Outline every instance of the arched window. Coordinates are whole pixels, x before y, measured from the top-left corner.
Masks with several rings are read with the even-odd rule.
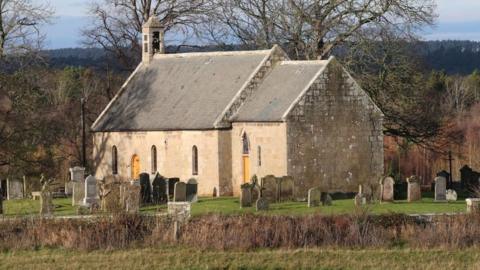
[[[258,166],[260,167],[262,165],[261,152],[261,146],[259,146],[257,147],[258,161]]]
[[[244,155],[248,155],[249,154],[249,150],[250,150],[248,138],[246,133],[245,132],[242,136],[242,139],[243,151],[242,151]]]
[[[157,150],[155,145],[154,144],[151,148],[151,170],[152,174],[155,174],[157,171]]]
[[[198,150],[196,146],[193,146],[192,149],[192,175],[198,175]]]
[[[118,147],[114,146],[112,148],[112,164],[111,162],[112,170],[112,174],[118,174],[118,157],[117,148]]]

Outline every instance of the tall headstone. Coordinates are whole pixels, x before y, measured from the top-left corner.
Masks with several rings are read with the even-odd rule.
[[[321,201],[321,191],[319,187],[314,187],[316,188],[310,188],[308,191],[308,207],[316,207],[320,205]]]
[[[84,181],[85,168],[81,167],[73,167],[75,168],[70,168],[71,179],[73,188],[72,191],[73,191],[72,196],[72,205],[75,206],[79,206],[83,204],[83,200],[85,196],[85,179]]]
[[[140,181],[141,195],[141,199],[143,204],[147,204],[151,202],[151,192],[150,179],[150,175],[147,173],[141,173],[140,176]]]
[[[141,185],[137,182],[139,181],[131,181],[133,182],[123,184],[121,188],[122,188],[122,199],[124,202],[124,208],[125,212],[130,213],[138,213],[140,209],[140,203],[142,199],[141,196]]]
[[[447,182],[446,178],[439,176],[440,177],[436,177],[434,181],[435,183],[435,201],[440,202],[445,202],[447,198],[446,197],[446,190]]]
[[[157,174],[154,179],[152,183],[152,193],[153,203],[156,204],[165,203],[168,201],[167,188],[167,183],[164,177],[159,174]]]
[[[294,180],[292,176],[283,176],[283,177],[279,179],[279,200],[282,201],[292,201],[294,198]]]
[[[24,198],[24,184],[23,179],[21,179],[11,178],[7,179],[7,199],[9,200],[22,199]]]
[[[42,175],[41,179],[40,180],[42,186],[40,194],[40,214],[43,215],[48,215],[46,216],[52,215],[54,210],[54,206],[52,200],[52,194],[50,189],[50,185],[53,181],[53,179],[47,179]]]
[[[407,200],[408,202],[412,202],[421,200],[421,190],[420,185],[416,176],[411,176],[411,177],[407,179],[408,186],[407,193]]]
[[[198,201],[198,194],[197,196],[198,190],[198,183],[196,179],[192,178],[188,180],[186,184],[186,200],[192,203],[194,203]]]
[[[383,179],[382,180],[380,184],[381,184],[381,197],[380,195],[381,201],[388,202],[392,202],[394,199],[394,186],[395,182],[393,178],[391,177],[387,177]]]
[[[87,207],[89,207],[94,204],[98,203],[97,181],[94,176],[90,175],[85,179],[85,196],[83,200],[83,205]]]
[[[174,191],[174,196],[173,201],[176,202],[182,202],[186,201],[186,184],[183,182],[178,182],[175,184]]]
[[[278,200],[278,193],[279,189],[278,188],[278,181],[276,177],[272,175],[267,175],[261,179],[261,189],[262,197],[266,199],[271,203],[277,202]]]
[[[167,195],[170,201],[171,199],[172,201],[174,194],[174,188],[176,183],[180,181],[180,179],[178,178],[168,178],[167,183],[167,190],[168,194]]]
[[[240,202],[240,207],[242,208],[247,207],[251,207],[252,205],[252,187],[249,185],[242,185],[241,189]]]

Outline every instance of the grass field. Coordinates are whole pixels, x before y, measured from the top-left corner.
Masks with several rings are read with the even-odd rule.
[[[335,200],[332,206],[319,207],[315,208],[308,208],[306,202],[290,202],[271,204],[269,212],[256,212],[254,207],[239,209],[239,199],[232,197],[223,197],[221,198],[200,198],[199,202],[192,205],[192,215],[199,215],[209,213],[232,214],[250,213],[267,214],[286,214],[291,215],[318,213],[329,215],[334,214],[343,214],[356,212],[353,199]],[[388,213],[392,212],[410,214],[439,213],[449,213],[464,212],[466,208],[464,200],[459,200],[455,202],[445,203],[440,203],[434,202],[433,198],[425,197],[419,202],[409,203],[405,201],[397,201],[393,203],[372,204],[368,206],[371,212],[375,214]],[[39,201],[27,200],[13,200],[4,202],[4,207],[7,216],[17,216],[37,214],[39,207]],[[60,216],[76,214],[76,208],[72,206],[70,198],[54,199],[55,211],[55,215]],[[160,206],[146,206],[141,209],[142,213],[166,212],[166,205]]]
[[[130,250],[86,252],[55,249],[44,249],[37,251],[20,251],[0,253],[0,269],[390,269],[480,269],[480,249],[471,249],[451,251],[443,250],[416,250],[404,249],[374,250],[370,249],[364,250],[331,249],[327,250],[317,249],[285,250],[262,250],[251,252],[198,251],[193,249],[174,247],[170,248],[166,247],[157,249],[136,249]]]

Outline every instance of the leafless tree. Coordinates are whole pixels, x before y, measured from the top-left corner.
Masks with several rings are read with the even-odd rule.
[[[404,31],[410,31],[415,28],[433,23],[435,4],[433,0],[217,0],[218,11],[215,18],[220,26],[216,31],[207,31],[214,40],[231,40],[248,45],[253,44],[262,47],[269,47],[274,43],[285,45],[291,54],[297,58],[318,58],[323,59],[329,56],[334,48],[348,41],[361,30],[365,28],[386,25],[393,26]]]
[[[199,18],[205,15],[207,10],[211,7],[211,1],[203,0],[96,0],[90,7],[90,14],[94,20],[92,25],[82,31],[85,38],[85,44],[91,46],[100,46],[115,56],[127,69],[132,69],[139,59],[141,48],[139,43],[141,30],[142,26],[152,15],[156,15],[164,26],[166,32],[174,30],[178,36],[179,33],[187,34],[191,31],[191,27],[200,22]]]
[[[53,15],[53,11],[49,4],[38,4],[30,0],[0,0],[0,60],[7,54],[20,54],[38,49],[43,41],[44,37],[40,30],[40,26],[49,22]]]

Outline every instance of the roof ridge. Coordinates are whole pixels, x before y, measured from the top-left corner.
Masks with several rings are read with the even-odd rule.
[[[184,53],[162,54],[155,54],[153,59],[172,58],[183,58],[188,57],[209,56],[218,56],[239,55],[253,55],[269,53],[271,51],[269,50],[246,50],[242,51],[225,51],[203,52],[188,52]]]
[[[285,60],[280,62],[281,65],[300,65],[304,64],[307,65],[324,64],[328,63],[329,60]]]

